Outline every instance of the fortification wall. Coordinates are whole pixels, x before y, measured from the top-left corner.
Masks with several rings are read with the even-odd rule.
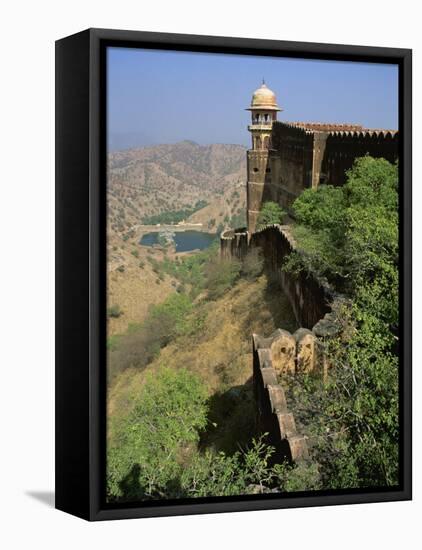
[[[244,229],[226,231],[221,238],[221,257],[243,259],[250,250],[256,247],[262,250],[267,270],[278,280],[282,289],[289,299],[300,327],[294,334],[280,328],[267,338],[253,334],[253,379],[257,416],[257,429],[262,433],[268,433],[268,443],[275,448],[274,462],[280,462],[285,459],[292,461],[304,460],[308,458],[308,449],[305,436],[297,433],[295,420],[292,412],[288,410],[285,394],[282,384],[283,375],[294,375],[298,373],[313,373],[326,379],[330,365],[330,359],[326,353],[326,341],[338,335],[340,328],[331,307],[332,302],[339,298],[325,281],[321,281],[314,276],[302,274],[295,276],[282,270],[288,254],[295,250],[295,245],[287,226],[273,225],[251,235]]]
[[[273,199],[285,208],[289,207],[296,197],[306,188],[311,186],[312,180],[313,150],[314,146],[312,133],[303,129],[277,122],[274,122],[272,129],[273,166],[271,171],[273,175],[271,183]]]
[[[331,312],[317,322],[312,331],[304,328],[298,329],[294,334],[282,329],[277,329],[273,334],[266,338],[256,334],[252,335],[253,353],[253,383],[256,406],[256,414],[257,430],[261,433],[268,433],[267,442],[275,448],[274,462],[281,462],[286,459],[293,462],[309,459],[309,455],[306,435],[298,433],[294,416],[294,411],[289,410],[283,385],[283,375],[294,375],[302,373],[312,373],[327,380],[328,371],[331,366],[330,359],[326,351],[327,340],[338,335],[340,330]]]
[[[324,154],[320,161],[320,171],[322,175],[323,181],[335,185],[344,185],[346,182],[346,173],[353,165],[355,159],[367,155],[367,154],[375,158],[384,158],[393,164],[398,159],[398,132],[380,131],[372,131],[364,130],[362,131],[332,131],[327,136]]]
[[[246,256],[248,249],[248,233],[246,228],[232,230],[232,229],[222,232],[220,239],[220,252],[221,258],[225,259],[236,258],[242,260]]]
[[[253,374],[254,394],[257,407],[257,427],[260,432],[268,434],[267,441],[276,450],[271,460],[275,463],[279,463],[285,460],[296,462],[309,458],[308,449],[305,436],[298,434],[294,416],[288,409],[284,390],[278,379],[276,370],[272,362],[278,357],[276,352],[281,348],[277,344],[283,337],[282,331],[277,331],[269,338],[265,339],[255,334],[253,336]]]
[[[331,310],[330,305],[334,298],[334,294],[328,283],[308,274],[302,273],[294,275],[282,269],[288,255],[295,249],[293,240],[289,233],[288,226],[273,225],[253,234],[250,239],[250,247],[258,246],[262,249],[267,269],[272,273],[289,299],[298,323],[305,328],[311,328],[327,313]]]
[[[267,193],[284,208],[289,208],[294,200],[307,188],[315,188],[322,183],[326,183],[337,186],[346,184],[346,173],[353,165],[355,159],[369,154],[375,158],[382,157],[393,163],[398,159],[398,132],[385,130],[376,130],[366,129],[358,125],[346,125],[306,123],[287,123],[278,121],[273,123],[272,130],[272,179],[268,186],[271,190]]]
[[[294,249],[294,243],[289,234],[288,226],[271,225],[251,235],[245,229],[229,230],[222,234],[220,242],[221,257],[228,259],[233,258],[243,259],[250,248],[258,247],[262,250],[266,268],[278,282],[291,303],[296,319],[300,325],[306,328],[312,328],[324,315],[330,311],[330,304],[336,296],[327,283],[313,276],[304,274],[294,275],[283,270],[283,266],[287,257]]]

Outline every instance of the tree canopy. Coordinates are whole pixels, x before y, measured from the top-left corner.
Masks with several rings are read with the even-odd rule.
[[[281,224],[286,213],[281,207],[278,203],[270,201],[264,202],[258,216],[257,229],[261,229],[268,225],[277,224]]]
[[[398,168],[383,159],[375,159],[367,156],[356,160],[348,175],[345,187],[322,186],[316,190],[307,190],[292,204],[297,223],[293,230],[299,250],[290,257],[284,268],[292,271],[305,270],[326,278],[347,297],[347,301],[337,307],[337,315],[344,328],[342,337],[330,343],[328,351],[335,367],[319,411],[333,430],[329,437],[321,438],[326,443],[319,447],[319,459],[326,462],[326,485],[334,487],[352,487],[396,484],[398,479],[398,361],[397,353],[398,297]],[[328,452],[330,459],[324,458]]]

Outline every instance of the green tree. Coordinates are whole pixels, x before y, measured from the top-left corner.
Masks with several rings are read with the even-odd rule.
[[[168,486],[170,492],[172,483],[180,474],[180,459],[185,449],[199,440],[199,431],[206,426],[206,388],[196,376],[183,369],[175,371],[170,369],[162,368],[158,371],[149,373],[132,413],[121,428],[115,443],[110,449],[108,463],[108,492],[115,498],[141,498],[157,496]]]
[[[208,295],[211,300],[215,300],[231,288],[239,277],[241,269],[241,262],[235,259],[222,259],[220,260],[213,258],[207,263],[205,268],[206,276],[206,287],[208,291]]]
[[[398,299],[398,182],[397,167],[382,159],[375,159],[368,156],[357,160],[347,175],[347,184],[341,188],[324,186],[316,190],[307,190],[294,202],[293,209],[299,224],[293,230],[300,252],[292,254],[284,269],[306,270],[326,277],[349,298],[337,306],[337,317],[343,328],[342,336],[330,342],[327,351],[334,366],[328,385],[320,395],[318,410],[324,426],[330,426],[330,434],[324,434],[316,424],[314,454],[322,464],[323,485],[330,488],[396,485],[398,481],[398,361],[397,353]]]
[[[144,324],[145,329],[149,332],[153,341],[155,340],[155,344],[158,349],[169,342],[173,338],[178,335],[186,333],[188,329],[187,318],[188,314],[192,311],[192,302],[186,294],[178,293],[174,293],[169,296],[162,304],[154,305],[150,308],[148,316]]]
[[[281,224],[286,213],[280,206],[278,203],[270,201],[263,203],[262,207],[258,216],[257,229],[261,229],[268,225],[277,224]]]

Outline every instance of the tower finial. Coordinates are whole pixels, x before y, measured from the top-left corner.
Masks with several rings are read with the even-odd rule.
[[[263,76],[262,80],[262,84],[265,85],[265,80]]]

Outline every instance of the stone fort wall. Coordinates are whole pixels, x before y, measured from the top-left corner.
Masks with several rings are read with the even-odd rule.
[[[327,313],[331,310],[330,305],[335,298],[335,294],[326,281],[318,279],[314,276],[301,273],[297,276],[283,271],[283,266],[287,257],[294,249],[294,241],[290,235],[288,226],[272,225],[251,235],[244,229],[227,231],[222,234],[220,244],[221,257],[226,258],[237,258],[242,260],[251,248],[258,247],[262,250],[266,268],[278,282],[289,299],[297,321],[300,325],[306,328],[311,328]]]
[[[308,448],[305,435],[298,433],[294,416],[288,409],[287,401],[282,384],[280,384],[276,367],[280,368],[280,362],[285,361],[284,368],[288,368],[294,353],[290,356],[292,350],[288,346],[288,353],[280,353],[282,344],[289,344],[292,336],[279,329],[270,337],[266,339],[254,334],[253,339],[253,384],[256,407],[257,427],[259,432],[267,434],[267,442],[276,449],[271,461],[279,463],[286,459],[292,462],[309,459]]]
[[[288,123],[277,121],[272,125],[272,149],[268,153],[268,164],[265,181],[260,191],[262,202],[257,204],[258,196],[254,197],[253,211],[258,211],[263,202],[270,200],[275,201],[285,208],[289,208],[292,203],[304,189],[317,187],[323,183],[340,186],[346,182],[346,173],[353,165],[355,159],[368,154],[376,158],[382,157],[393,163],[398,157],[399,134],[395,131],[366,129],[358,125],[333,125],[309,123]],[[247,225],[253,231],[256,226]]]
[[[244,229],[226,231],[221,238],[221,256],[226,259],[235,258],[242,260],[251,249],[258,248],[262,250],[267,272],[277,279],[283,292],[287,295],[300,327],[293,335],[281,327],[268,337],[256,334],[252,335],[253,355],[253,381],[258,430],[262,433],[268,433],[268,443],[275,448],[274,460],[279,462],[286,458],[291,461],[307,460],[309,454],[305,435],[298,433],[293,413],[288,408],[282,381],[284,374],[294,375],[298,373],[313,373],[326,379],[331,362],[325,352],[327,340],[339,334],[339,328],[331,308],[332,303],[342,298],[335,293],[327,283],[311,275],[300,274],[296,276],[284,271],[283,266],[288,255],[295,250],[295,244],[289,233],[288,226],[273,225],[251,235]]]

